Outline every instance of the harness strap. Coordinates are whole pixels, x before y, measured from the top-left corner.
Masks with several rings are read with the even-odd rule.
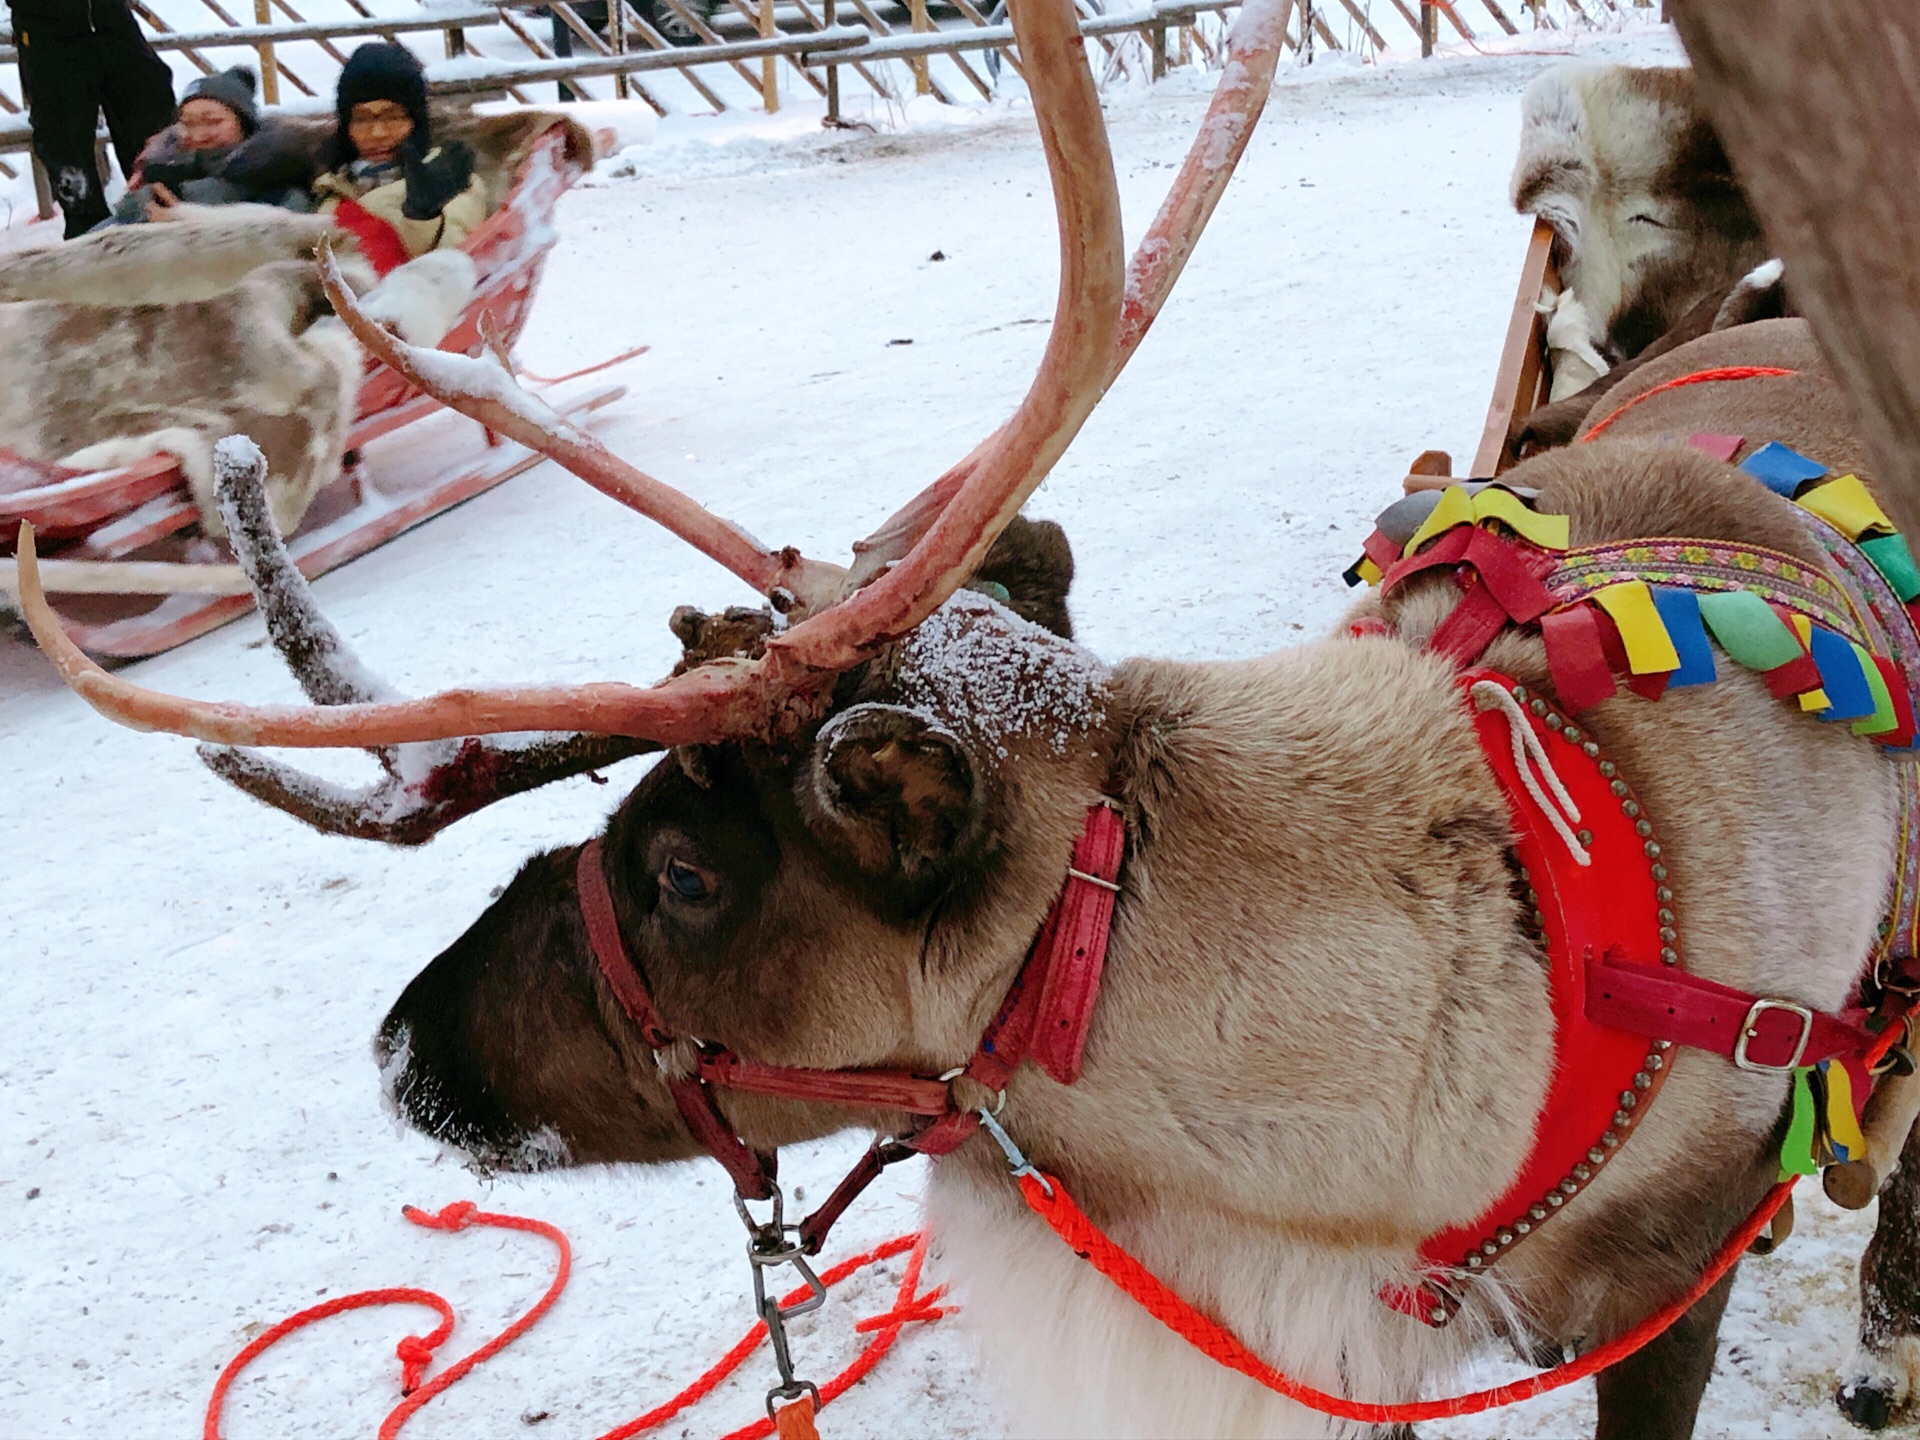
[[[827,1103],[900,1111],[931,1120],[909,1135],[879,1139],[799,1229],[804,1253],[818,1254],[833,1223],[886,1166],[917,1154],[942,1155],[956,1148],[979,1128],[979,1116],[956,1101],[952,1084],[963,1075],[997,1093],[1022,1063],[1030,1058],[1055,1080],[1069,1085],[1078,1078],[1109,941],[1126,841],[1125,824],[1114,801],[1102,798],[1087,813],[1062,887],[1004,1001],[965,1066],[936,1078],[885,1068],[829,1070],[755,1062],[720,1046],[699,1045],[692,1076],[666,1078],[669,1093],[694,1139],[725,1168],[742,1199],[765,1200],[776,1194],[776,1156],[748,1147],[719,1108],[717,1088]],[[596,964],[645,1044],[658,1054],[674,1044],[621,931],[596,838],[582,847],[575,865],[578,902]]]
[[[1586,1015],[1596,1023],[1714,1053],[1750,1070],[1783,1072],[1835,1058],[1860,1056],[1874,1048],[1877,1038],[1861,1025],[1869,1013],[1860,1009],[1833,1015],[1785,1000],[1757,996],[1685,971],[1629,962],[1610,956],[1588,959]]]

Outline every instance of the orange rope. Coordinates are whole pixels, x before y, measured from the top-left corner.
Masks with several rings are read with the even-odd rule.
[[[1025,1201],[1072,1249],[1170,1329],[1217,1362],[1243,1373],[1260,1385],[1321,1413],[1374,1425],[1408,1424],[1473,1414],[1530,1399],[1584,1379],[1628,1357],[1664,1333],[1725,1276],[1789,1198],[1798,1176],[1790,1176],[1769,1189],[1747,1220],[1730,1235],[1691,1289],[1618,1337],[1575,1360],[1508,1384],[1451,1398],[1393,1404],[1360,1402],[1314,1389],[1265,1364],[1227,1329],[1201,1314],[1095,1226],[1068,1195],[1058,1179],[1032,1172],[1017,1176]],[[1906,1030],[1901,1024],[1888,1025],[1862,1060],[1871,1070]]]
[[[221,1421],[227,1396],[242,1373],[263,1353],[294,1332],[317,1321],[354,1310],[394,1304],[415,1304],[436,1311],[441,1320],[428,1335],[404,1337],[395,1348],[402,1365],[402,1401],[382,1421],[377,1440],[392,1440],[419,1409],[520,1337],[549,1310],[569,1281],[572,1249],[563,1231],[543,1221],[480,1211],[470,1202],[458,1202],[432,1214],[407,1206],[402,1213],[411,1222],[426,1228],[456,1231],[476,1225],[538,1233],[555,1243],[559,1261],[549,1287],[535,1304],[497,1335],[423,1385],[421,1381],[436,1349],[452,1335],[456,1314],[448,1301],[434,1292],[412,1287],[391,1287],[354,1292],[296,1312],[256,1337],[225,1367],[215,1383],[204,1418],[203,1440],[221,1440]],[[908,1324],[935,1321],[951,1311],[938,1305],[944,1286],[922,1294],[918,1288],[928,1245],[924,1231],[898,1237],[828,1268],[819,1278],[830,1288],[864,1268],[911,1251],[893,1309],[857,1323],[855,1330],[874,1335],[850,1366],[820,1388],[820,1407],[838,1398],[872,1371]],[[707,1372],[666,1403],[608,1433],[599,1440],[627,1440],[657,1426],[706,1397],[738,1369],[768,1335],[761,1320]],[[764,1418],[728,1434],[722,1440],[762,1440],[777,1433],[774,1421]],[[811,1292],[803,1285],[782,1299],[783,1307],[797,1304]]]
[[[478,1210],[471,1202],[462,1201],[431,1214],[407,1205],[401,1212],[412,1224],[455,1232],[476,1225],[538,1233],[554,1243],[560,1255],[555,1274],[545,1293],[528,1311],[493,1338],[423,1385],[419,1382],[436,1349],[450,1336],[456,1320],[451,1305],[436,1293],[409,1287],[377,1289],[348,1294],[296,1313],[256,1337],[222,1371],[210,1397],[203,1424],[203,1440],[220,1440],[220,1425],[226,1396],[239,1376],[258,1356],[287,1335],[319,1320],[351,1310],[389,1304],[413,1303],[437,1310],[442,1321],[428,1336],[405,1336],[395,1348],[403,1367],[401,1403],[388,1414],[378,1432],[378,1440],[393,1440],[407,1420],[425,1404],[519,1337],[551,1307],[567,1283],[571,1264],[570,1244],[562,1231],[547,1222]]]
[[[927,1250],[927,1235],[922,1232],[897,1237],[870,1251],[842,1261],[821,1274],[821,1283],[831,1289],[859,1270],[911,1250],[893,1310],[858,1322],[855,1330],[876,1335],[847,1368],[820,1388],[820,1409],[835,1400],[872,1371],[908,1323],[934,1321],[951,1311],[935,1304],[944,1292],[944,1286],[920,1295],[918,1285]],[[628,1440],[660,1425],[707,1396],[737,1370],[767,1336],[765,1321],[759,1321],[718,1362],[680,1393],[655,1408],[601,1436],[598,1440]],[[763,1417],[723,1436],[720,1440],[762,1440],[775,1434],[775,1422]],[[781,1299],[782,1307],[800,1303],[811,1291],[803,1285]]]
[[[1589,429],[1578,443],[1589,443],[1629,411],[1641,403],[1667,391],[1694,384],[1768,377],[1783,377],[1798,374],[1797,370],[1760,366],[1737,366],[1706,369],[1661,383],[1631,398]]]
[[[1370,1424],[1391,1425],[1473,1414],[1521,1401],[1581,1380],[1633,1354],[1672,1325],[1722,1278],[1789,1196],[1795,1177],[1772,1187],[1751,1217],[1727,1240],[1702,1277],[1689,1291],[1621,1336],[1572,1361],[1519,1381],[1448,1399],[1389,1404],[1356,1401],[1317,1390],[1267,1365],[1226,1329],[1197,1311],[1095,1226],[1079,1209],[1056,1178],[1046,1176],[1052,1196],[1032,1174],[1018,1178],[1026,1202],[1067,1244],[1162,1323],[1216,1362],[1243,1373],[1260,1385],[1321,1413]]]

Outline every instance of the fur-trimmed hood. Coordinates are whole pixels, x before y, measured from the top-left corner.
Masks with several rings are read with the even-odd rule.
[[[1693,306],[1728,289],[1767,256],[1759,227],[1718,137],[1698,104],[1692,70],[1570,63],[1548,69],[1531,83],[1523,96],[1521,144],[1510,187],[1515,207],[1545,219],[1557,232],[1561,276],[1591,318],[1592,340],[1612,362],[1631,357],[1665,333]]]

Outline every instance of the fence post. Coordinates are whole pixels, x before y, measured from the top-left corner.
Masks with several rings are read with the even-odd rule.
[[[762,60],[762,76],[761,85],[764,111],[770,114],[779,109],[777,62],[775,57],[769,56]],[[763,38],[771,39],[777,36],[774,19],[774,0],[760,0],[759,32]]]
[[[837,128],[841,123],[840,106],[839,67],[829,61],[827,69],[827,126]],[[832,29],[837,21],[837,0],[823,0],[823,28]]]
[[[45,169],[37,154],[32,154],[30,158],[34,189],[39,219],[44,222],[55,217],[56,209],[50,183]]]
[[[910,64],[915,77],[915,93],[920,96],[931,95],[930,61],[925,55],[911,59]],[[932,29],[927,13],[926,0],[909,0],[911,27],[914,32],[924,33]]]
[[[1421,0],[1420,25],[1421,53],[1423,58],[1430,58],[1434,52],[1437,36],[1437,10],[1433,0]]]
[[[624,54],[627,50],[627,33],[624,0],[618,0],[608,8],[608,28],[607,37],[614,54]],[[623,99],[631,98],[632,88],[629,75],[624,70],[614,76],[616,98]]]
[[[269,40],[259,43],[260,74],[263,99],[270,105],[277,105],[279,101],[279,78],[274,56],[274,44]],[[270,0],[254,0],[255,19],[258,24],[265,25],[272,23]]]
[[[1168,61],[1167,28],[1163,25],[1156,25],[1149,30],[1148,35],[1151,58],[1151,76],[1156,82],[1166,76]]]

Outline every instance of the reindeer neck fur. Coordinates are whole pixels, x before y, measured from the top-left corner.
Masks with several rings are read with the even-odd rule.
[[[1010,1089],[1005,1123],[1038,1164],[1061,1177],[1086,1211],[1174,1287],[1299,1379],[1368,1399],[1404,1398],[1490,1333],[1586,1345],[1616,1333],[1682,1288],[1772,1177],[1772,1134],[1787,1082],[1686,1053],[1631,1142],[1584,1195],[1479,1287],[1456,1329],[1432,1333],[1376,1299],[1381,1283],[1404,1277],[1425,1234],[1481,1212],[1518,1172],[1546,1086],[1551,1028],[1543,964],[1518,931],[1504,804],[1480,758],[1447,666],[1420,649],[1454,597],[1439,579],[1394,603],[1398,639],[1336,639],[1241,663],[1131,662],[1115,671],[1111,692],[1115,784],[1136,832],[1084,1078],[1070,1090],[1024,1072]],[[1894,848],[1895,768],[1852,737],[1787,712],[1753,676],[1725,673],[1720,683],[1651,703],[1623,695],[1584,717],[1661,824],[1692,970],[1743,988],[1839,1005],[1879,920]],[[1188,1347],[1094,1273],[1030,1217],[986,1147],[971,1147],[935,1166],[928,1207],[988,1366],[1022,1434],[1336,1434],[1341,1427],[1270,1395]],[[1817,558],[1785,503],[1684,447],[1620,442],[1546,456],[1514,480],[1542,488],[1541,509],[1570,514],[1575,544],[1660,533],[1746,540]],[[1538,639],[1509,634],[1487,661],[1535,685],[1547,679]]]

